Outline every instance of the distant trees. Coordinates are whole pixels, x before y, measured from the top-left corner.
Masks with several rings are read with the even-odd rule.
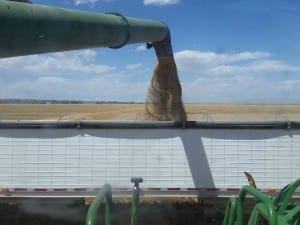
[[[0,104],[138,104],[142,102],[131,102],[133,101],[128,102],[110,101],[90,101],[72,100],[48,100],[30,99],[0,99]]]

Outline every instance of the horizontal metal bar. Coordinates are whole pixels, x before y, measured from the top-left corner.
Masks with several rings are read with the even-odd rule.
[[[99,191],[99,188],[82,188],[82,192],[78,187],[77,191],[71,191],[67,188],[61,187],[63,188],[54,188],[50,190],[46,191],[37,191],[32,188],[16,188],[12,189],[8,192],[0,192],[0,203],[6,200],[5,199],[38,197],[57,198],[68,198],[72,197],[76,198],[87,197],[95,197]],[[235,191],[225,188],[186,188],[180,188],[180,190],[171,190],[167,188],[141,188],[141,196],[146,197],[156,198],[163,197],[175,197],[175,196],[184,198],[185,197],[210,197],[227,198],[233,195],[238,195],[239,192],[237,188]],[[115,197],[124,197],[131,196],[132,192],[132,188],[120,188],[116,189],[112,189],[113,195]],[[262,189],[261,192],[266,194],[270,196],[276,196],[280,190],[276,189]],[[293,196],[293,199],[297,199],[298,202],[300,198],[300,192],[296,191]]]
[[[200,129],[288,129],[300,129],[300,121],[289,121],[259,122],[261,121],[253,122],[234,122],[230,121],[224,122],[206,122],[188,121],[184,123],[180,122],[138,122],[116,121],[109,122],[105,121],[40,121],[0,121],[0,129],[63,129],[67,128],[72,129],[135,129]]]

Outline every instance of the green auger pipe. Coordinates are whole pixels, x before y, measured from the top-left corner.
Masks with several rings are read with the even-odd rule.
[[[117,13],[112,13],[104,14],[65,9],[19,2],[0,0],[0,58],[42,53],[72,50],[89,48],[104,47],[118,48],[131,43],[138,43],[155,42],[163,40],[168,35],[168,28],[163,22],[151,20],[127,17]]]

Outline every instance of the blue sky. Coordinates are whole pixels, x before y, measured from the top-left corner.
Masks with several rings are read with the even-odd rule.
[[[179,74],[183,89],[183,102],[216,103],[300,103],[300,31],[299,27],[300,15],[300,1],[295,0],[153,0],[33,0],[33,3],[101,13],[106,12],[118,12],[127,16],[160,20],[168,24],[171,30],[174,52]],[[152,71],[156,63],[156,58],[153,50],[146,50],[145,43],[126,46],[116,50],[107,48],[89,49],[85,50],[0,59],[0,98],[61,99],[81,100],[128,101],[144,102]]]

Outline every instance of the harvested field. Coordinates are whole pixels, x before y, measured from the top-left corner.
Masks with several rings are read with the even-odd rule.
[[[141,121],[145,120],[145,104],[0,104],[0,120],[120,120]],[[252,105],[230,104],[185,104],[188,120],[205,121],[300,121],[300,104],[296,105]]]

